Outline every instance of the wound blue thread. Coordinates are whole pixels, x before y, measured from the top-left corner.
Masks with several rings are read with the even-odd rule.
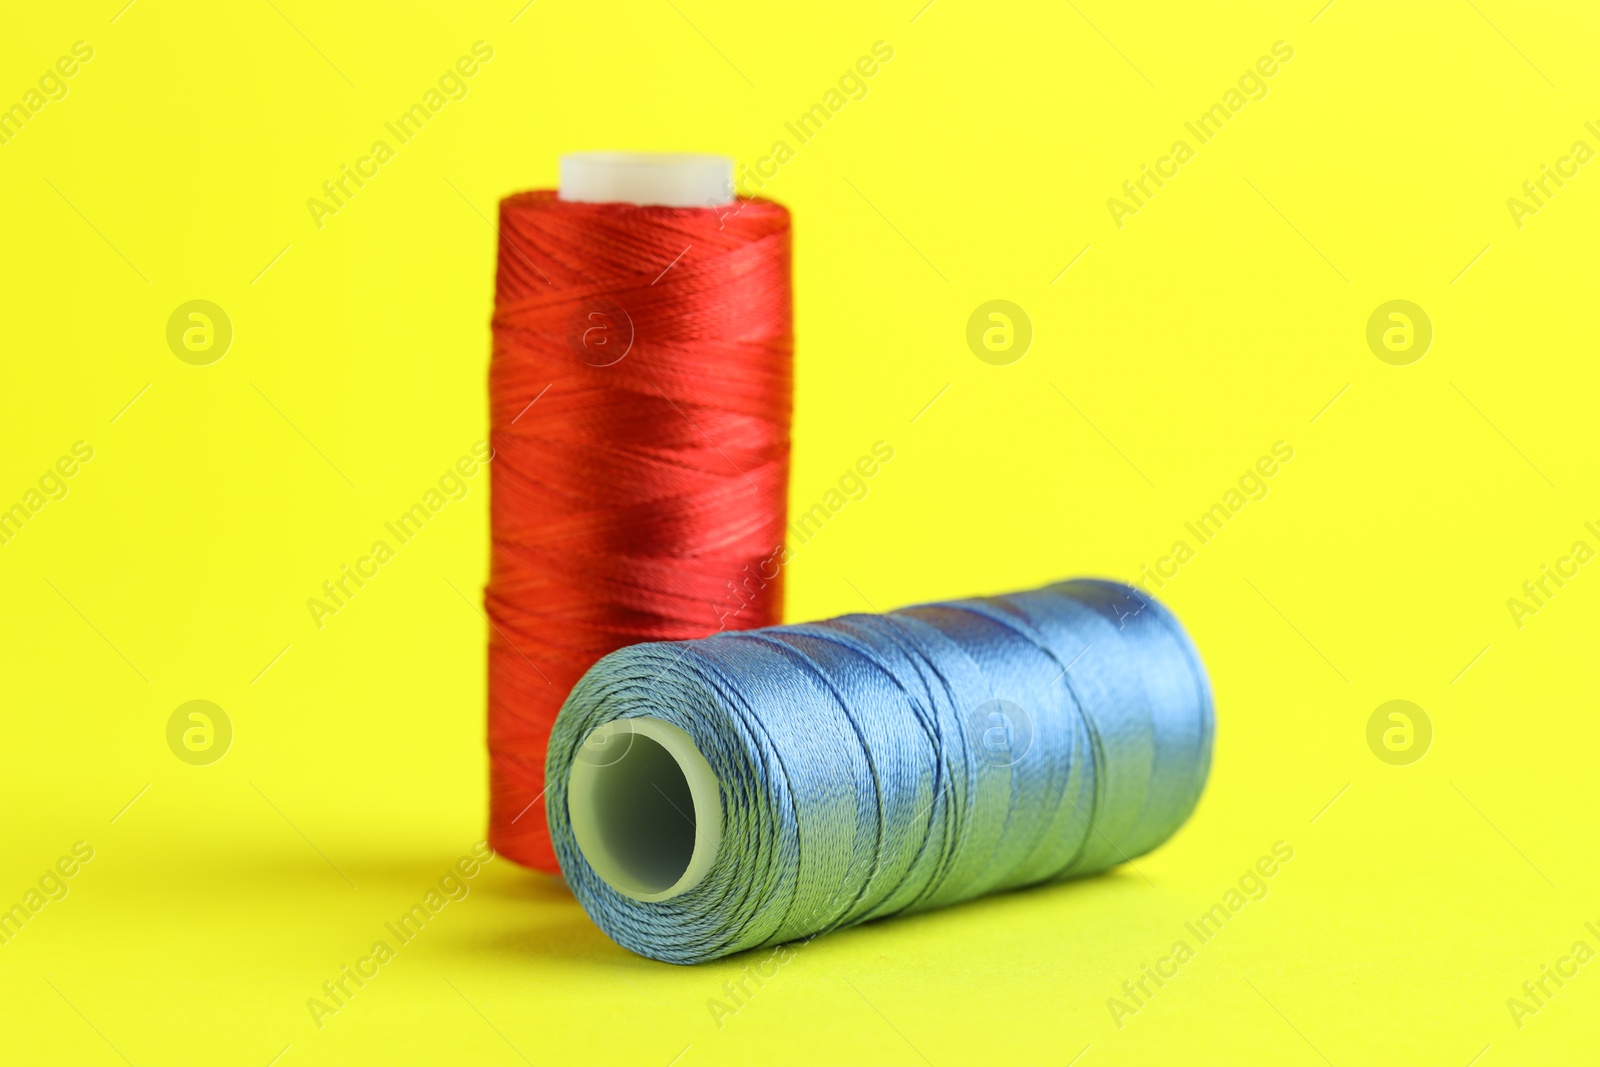
[[[1136,589],[1106,580],[1076,580],[1033,591],[714,636],[699,641],[639,644],[608,655],[587,672],[568,697],[553,728],[547,764],[549,824],[563,873],[582,906],[604,932],[631,951],[669,962],[690,964],[896,914],[941,907],[1001,890],[1096,873],[1150,851],[1171,836],[1194,810],[1209,771],[1215,726],[1210,688],[1197,652],[1172,613]],[[622,894],[594,873],[574,839],[568,811],[568,773],[590,731],[614,719],[658,718],[687,731],[719,779],[723,837],[712,868],[698,884],[672,899],[646,902]]]

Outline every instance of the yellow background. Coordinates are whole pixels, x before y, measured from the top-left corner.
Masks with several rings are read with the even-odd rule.
[[[1592,431],[1600,170],[1591,162],[1519,229],[1505,203],[1600,120],[1594,16],[1569,3],[1144,5],[832,2],[784,9],[698,0],[367,6],[109,0],[19,8],[0,35],[0,102],[16,101],[78,39],[96,54],[0,153],[4,222],[0,501],[9,506],[79,439],[96,455],[0,554],[4,831],[0,903],[16,902],[79,839],[96,855],[0,954],[3,1042],[18,1062],[303,1064],[368,1062],[887,1063],[1145,1063],[1158,1056],[1232,1063],[1538,1063],[1595,1046],[1600,964],[1591,963],[1518,1029],[1505,1003],[1600,920],[1600,864],[1593,850],[1597,567],[1586,567],[1519,629],[1505,603],[1600,520]],[[319,632],[304,604],[483,434],[496,198],[555,182],[558,153],[599,148],[716,151],[754,162],[879,39],[895,56],[766,187],[795,212],[798,370],[791,505],[809,507],[878,439],[896,456],[791,564],[790,620],[1028,586],[1079,573],[1135,578],[1279,439],[1296,456],[1161,592],[1195,636],[1215,684],[1220,729],[1210,787],[1189,826],[1135,869],[843,933],[808,944],[719,1029],[706,1006],[750,959],[680,969],[630,956],[597,932],[557,881],[497,861],[319,1031],[305,1005],[483,834],[484,621],[472,606],[486,575],[486,474]],[[304,204],[479,39],[496,50],[469,86],[319,231]],[[1295,49],[1268,87],[1119,230],[1105,205],[1280,39]],[[1279,839],[1296,857],[1120,1030],[1106,1005]],[[1436,329],[1431,351],[1409,367],[1381,363],[1364,341],[1368,315],[1391,298],[1417,302]],[[166,747],[167,717],[187,699],[216,701],[237,732],[223,761],[188,767]],[[1026,308],[1036,339],[1014,366],[987,366],[964,342],[972,309],[996,297]],[[172,309],[197,297],[225,308],[236,336],[220,363],[188,366],[164,341]],[[1366,746],[1367,717],[1390,698],[1425,708],[1436,735],[1420,763],[1389,767]]]

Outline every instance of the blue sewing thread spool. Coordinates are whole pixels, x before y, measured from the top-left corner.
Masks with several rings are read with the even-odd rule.
[[[602,658],[577,684],[559,714],[549,748],[547,812],[561,868],[584,909],[610,937],[638,954],[689,964],[903,912],[931,909],[1006,889],[1096,873],[1149,851],[1171,836],[1195,808],[1209,769],[1215,723],[1209,686],[1197,652],[1172,614],[1137,589],[1103,580],[1076,580],[1033,591],[714,636],[698,641],[638,644]]]

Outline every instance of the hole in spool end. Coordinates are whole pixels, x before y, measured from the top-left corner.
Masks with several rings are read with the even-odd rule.
[[[686,732],[662,720],[639,718],[613,721],[593,730],[571,766],[568,783],[568,808],[575,841],[596,875],[620,893],[643,902],[664,901],[688,891],[707,874],[721,841],[721,793],[713,772]]]

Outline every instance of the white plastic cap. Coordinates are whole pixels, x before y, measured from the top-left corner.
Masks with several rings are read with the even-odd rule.
[[[732,158],[714,155],[592,152],[561,156],[559,198],[568,201],[591,202],[619,202],[645,206],[691,207],[721,206],[734,202],[734,166]]]

